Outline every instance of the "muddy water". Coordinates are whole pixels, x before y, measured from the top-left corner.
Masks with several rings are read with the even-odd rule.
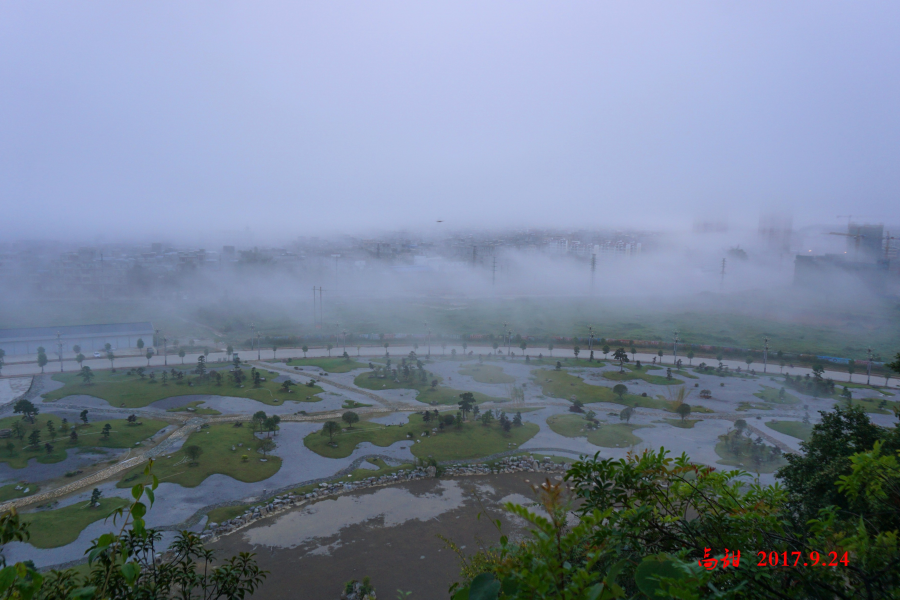
[[[500,518],[504,535],[516,538],[526,534],[524,521],[505,512],[501,505],[508,501],[530,505],[535,500],[530,484],[543,482],[543,477],[532,474],[510,474],[443,480],[415,481],[391,487],[357,492],[331,500],[326,500],[262,521],[210,545],[220,558],[244,551],[255,552],[261,567],[272,572],[254,598],[339,598],[344,581],[370,576],[380,597],[395,598],[399,589],[414,592],[410,597],[419,599],[448,598],[447,587],[459,578],[459,558],[439,536],[449,538],[468,556],[483,546],[496,543],[500,534],[490,521]],[[486,513],[478,520],[477,513]]]

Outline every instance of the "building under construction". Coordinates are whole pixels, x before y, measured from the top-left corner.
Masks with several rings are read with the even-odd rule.
[[[862,285],[871,292],[882,293],[886,291],[891,271],[890,242],[893,238],[889,234],[885,234],[883,224],[860,224],[848,223],[847,232],[830,232],[830,235],[843,236],[847,241],[847,250],[844,254],[806,255],[797,255],[795,261],[794,284],[803,287],[819,287],[823,285],[840,285],[844,283],[851,285]]]

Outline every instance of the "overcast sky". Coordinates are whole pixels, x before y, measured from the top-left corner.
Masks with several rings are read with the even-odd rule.
[[[835,216],[850,213],[895,223],[900,195],[900,4],[896,2],[504,2],[493,0],[438,2],[230,2],[3,2],[0,12],[0,235],[15,237],[139,236],[251,229],[277,236],[402,227],[432,228],[438,218],[453,226],[580,226],[687,227],[697,218],[718,218],[755,227],[761,211],[792,211],[796,223],[840,223]]]

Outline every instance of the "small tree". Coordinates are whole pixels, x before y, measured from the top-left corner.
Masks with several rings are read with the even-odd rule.
[[[693,359],[695,355],[692,349],[687,352],[687,356],[689,359],[689,366],[692,366],[692,359]]]
[[[45,444],[45,450],[48,455],[53,453],[54,446],[48,442],[46,443]]]
[[[657,352],[657,356],[658,354],[660,364],[662,364],[662,359],[664,355],[664,354],[663,350],[660,350]]]
[[[190,445],[184,448],[185,455],[189,458],[192,466],[196,465],[199,458],[203,453],[203,449],[197,445]]]
[[[303,353],[305,360],[308,351],[309,349],[307,345],[303,345],[301,349]]]
[[[676,409],[676,413],[681,417],[682,423],[691,413],[692,409],[690,405],[685,403],[681,403]]]
[[[613,388],[613,393],[619,396],[620,402],[622,402],[624,395],[628,392],[628,388],[624,384],[616,384]]]
[[[548,349],[550,357],[552,357],[552,352],[554,348],[554,344],[550,343],[548,345]],[[495,347],[496,349],[496,345],[495,343]]]
[[[523,423],[522,420],[521,412],[517,412],[514,417],[512,423],[515,426],[522,426]]]
[[[353,424],[359,421],[359,415],[352,411],[347,411],[341,415],[341,419],[348,425],[348,429],[352,429]]]
[[[330,355],[331,350],[335,347],[333,345],[329,343],[327,346],[328,355],[330,358],[331,354]]]
[[[276,445],[274,441],[270,438],[266,438],[260,441],[258,447],[263,453],[266,458],[268,453],[275,449]]]
[[[322,435],[325,435],[329,437],[329,444],[334,444],[333,440],[334,436],[341,431],[341,427],[337,422],[333,421],[328,421],[323,424]]]
[[[178,352],[178,356],[181,358],[182,362],[183,365],[184,363],[184,359],[186,355],[186,353],[184,349],[182,348],[180,348]]]
[[[624,372],[624,363],[630,361],[624,348],[620,347],[614,353],[613,358],[619,362],[620,369],[620,373]]]
[[[76,430],[73,428],[70,433],[69,438],[70,439],[70,443],[75,444],[78,440],[78,436]]]
[[[24,418],[33,424],[34,423],[34,419],[39,413],[39,408],[30,401],[24,398],[17,401],[14,405],[14,414],[22,414]]]
[[[465,419],[469,412],[471,412],[476,403],[474,395],[472,392],[465,392],[459,395],[460,399],[458,403],[464,419]]]
[[[106,352],[106,359],[110,361],[111,368],[114,372],[114,364],[115,356],[114,354],[111,350]]]
[[[577,345],[575,345],[573,349],[573,352],[576,359],[577,359],[580,352],[580,347]]]
[[[629,406],[622,409],[619,414],[619,418],[627,423],[630,422],[630,418],[632,417],[634,412],[632,407]]]
[[[86,358],[82,353],[78,353],[75,358],[76,362],[78,362],[80,368],[83,366],[83,362]]]
[[[80,416],[79,417],[82,421],[84,424],[88,424],[89,420],[88,417],[89,410],[85,409],[80,412]]]
[[[40,433],[38,429],[33,429],[31,433],[28,438],[30,446],[38,446],[40,442]]]
[[[100,504],[100,500],[102,493],[98,488],[94,488],[91,495],[89,506],[96,509]]]
[[[136,341],[136,346],[139,351],[139,354],[143,349],[145,345],[145,344],[142,338],[138,338],[137,343]]]
[[[233,355],[234,351],[234,349],[232,345],[230,344],[228,344],[226,348],[226,354],[230,357]]]
[[[103,426],[102,430],[102,434],[101,434],[104,439],[109,439],[111,431],[111,425],[108,423]]]
[[[79,372],[79,376],[82,378],[84,385],[90,385],[92,380],[95,375],[90,366],[83,366]]]

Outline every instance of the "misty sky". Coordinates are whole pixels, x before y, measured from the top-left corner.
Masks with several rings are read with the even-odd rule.
[[[6,238],[135,237],[252,230],[280,237],[403,227],[433,229],[439,217],[449,226],[582,226],[687,227],[697,218],[721,218],[755,228],[760,211],[791,210],[796,224],[841,223],[835,216],[850,213],[895,223],[900,189],[900,2],[385,2],[215,2],[5,2],[0,5],[0,233]]]

